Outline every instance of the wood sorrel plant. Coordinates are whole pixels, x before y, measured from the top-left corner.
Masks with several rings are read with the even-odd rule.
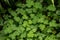
[[[60,11],[59,8],[60,8],[59,4],[60,6],[59,0],[56,2],[58,2],[58,5],[56,5],[57,3],[54,2],[57,0],[22,0],[24,1],[20,0],[15,1],[17,0],[2,0],[4,1],[0,0],[2,1],[0,3],[3,3],[3,4],[0,4],[1,6],[0,9],[1,10],[0,15],[2,15],[0,18],[0,27],[3,29],[0,29],[1,30],[0,33],[0,40],[60,40],[60,13],[59,15]],[[5,4],[5,6],[3,5],[4,4]]]

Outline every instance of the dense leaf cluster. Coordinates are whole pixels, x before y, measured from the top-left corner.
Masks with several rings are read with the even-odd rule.
[[[0,40],[60,40],[60,0],[22,0],[24,1],[20,0],[16,0],[18,1],[14,0],[9,1],[11,0],[1,0],[0,5]]]

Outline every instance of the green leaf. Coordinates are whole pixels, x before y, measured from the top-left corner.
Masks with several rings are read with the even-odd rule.
[[[30,7],[34,5],[34,2],[31,0],[27,0],[26,3],[27,3],[26,6],[29,7]]]
[[[38,22],[39,18],[35,16],[32,21],[34,25],[35,24]]]
[[[38,8],[41,9],[42,9],[42,4],[41,6],[40,2],[35,2],[34,7],[38,9]]]
[[[32,10],[35,14],[37,12],[36,8],[32,8]]]
[[[25,27],[29,26],[28,22],[26,21],[24,21],[22,25]]]
[[[51,5],[50,4],[47,8],[47,10],[51,11],[55,11],[56,10],[55,6]]]
[[[39,40],[43,40],[43,38],[39,36],[39,38],[38,36]]]
[[[60,31],[56,36],[59,38],[60,38]]]
[[[44,23],[46,25],[48,25],[48,20],[45,20]]]
[[[49,36],[48,36],[44,39],[47,40],[59,40],[55,38],[55,35],[51,35]]]
[[[39,27],[42,31],[46,28],[44,24],[40,24]]]
[[[25,40],[21,38],[21,39],[18,40]]]
[[[13,35],[18,36],[21,34],[20,31],[15,31],[13,34]]]
[[[43,39],[46,35],[42,33],[37,32],[39,33],[36,34],[40,37],[38,37],[39,40],[43,40]]]
[[[31,28],[29,27],[27,27],[26,30],[27,31],[31,30]]]
[[[23,19],[28,19],[28,16],[27,15],[23,15],[22,18]]]
[[[17,16],[17,14],[15,10],[14,12],[11,8],[7,10],[9,11],[9,13],[13,16]]]
[[[0,40],[4,40],[8,37],[4,36],[3,32],[1,35],[0,33]],[[2,34],[3,34],[3,35],[2,36]]]
[[[27,35],[27,37],[33,37],[34,35],[34,34],[31,30]]]
[[[44,23],[45,18],[44,14],[43,16],[40,16],[42,17],[38,19],[39,24],[40,23]]]
[[[32,38],[28,38],[27,40],[32,40]]]
[[[14,34],[10,34],[9,37],[13,40],[15,39],[16,34],[12,33]]]
[[[20,18],[16,16],[15,15],[14,19],[16,22],[20,22]]]
[[[37,31],[37,28],[35,28],[30,31],[35,32]]]
[[[28,23],[31,24],[33,23],[32,20],[28,20]]]
[[[48,25],[47,32],[47,33],[51,33],[52,31],[52,27],[51,29]]]
[[[16,25],[12,24],[14,25],[9,25],[7,28],[3,29],[4,33],[6,34],[10,33],[15,30],[16,30]]]
[[[12,19],[8,19],[7,21],[9,24],[13,24],[14,21]]]
[[[27,14],[28,13],[32,13],[32,9],[30,8],[31,9],[26,9]]]
[[[30,14],[30,17],[33,18],[35,17],[35,14]]]
[[[19,25],[20,26],[16,28],[18,29],[16,29],[18,32],[23,33],[25,29],[23,26]]]
[[[57,24],[55,20],[52,20],[49,24],[50,27],[57,27]]]
[[[10,40],[8,37],[6,40]]]
[[[26,13],[27,12],[23,9],[17,8],[16,10],[17,14],[25,15]]]
[[[8,18],[12,16],[6,15],[5,15],[3,16],[5,20],[6,20],[10,19]]]
[[[20,38],[25,38],[26,36],[26,32],[23,32],[20,36]]]
[[[23,20],[24,19],[20,19],[19,26],[21,24],[22,26]]]
[[[18,7],[24,8],[26,5],[19,2],[17,2],[16,5]]]
[[[57,10],[56,13],[56,15],[60,15],[60,10]]]

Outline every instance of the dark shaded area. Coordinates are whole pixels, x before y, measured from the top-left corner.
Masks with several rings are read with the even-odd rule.
[[[22,18],[23,15],[21,13],[17,15],[18,17]]]
[[[0,32],[3,28],[3,26],[0,26]]]
[[[40,28],[38,27],[36,32],[42,32]]]
[[[54,0],[54,4],[57,9],[58,7],[57,8],[58,3],[58,0]]]
[[[49,6],[48,5],[48,4],[46,0],[44,0],[42,3],[43,7]]]
[[[55,28],[56,32],[57,35],[60,31],[60,27],[56,28],[58,29]]]
[[[19,25],[19,23],[15,21],[14,22],[13,24],[15,24],[17,28]]]
[[[0,0],[0,2],[3,8],[6,9],[9,7],[3,0]]]

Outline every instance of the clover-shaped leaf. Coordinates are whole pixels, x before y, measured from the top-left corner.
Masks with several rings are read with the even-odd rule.
[[[29,7],[33,6],[34,4],[34,2],[30,0],[27,0],[26,3],[27,3],[26,6]]]
[[[50,27],[56,27],[57,25],[56,21],[54,20],[52,20],[49,24]]]
[[[33,23],[32,20],[28,20],[28,23],[31,24]]]
[[[33,37],[34,35],[34,34],[31,30],[27,35],[27,37]]]
[[[45,25],[44,24],[40,24],[39,27],[42,31],[45,29]]]
[[[23,9],[17,8],[16,10],[17,14],[21,14],[22,15],[26,14],[26,11]]]
[[[38,9],[38,8],[41,9],[42,9],[42,5],[38,2],[35,2],[34,7]]]
[[[55,38],[55,35],[51,35],[49,36],[48,36],[44,39],[47,40],[59,40]]]
[[[50,5],[46,8],[50,11],[55,11],[56,10],[55,6],[51,5]]]
[[[23,19],[28,19],[28,16],[27,15],[23,15],[22,18]]]
[[[20,22],[20,18],[15,16],[14,19],[16,22]]]

